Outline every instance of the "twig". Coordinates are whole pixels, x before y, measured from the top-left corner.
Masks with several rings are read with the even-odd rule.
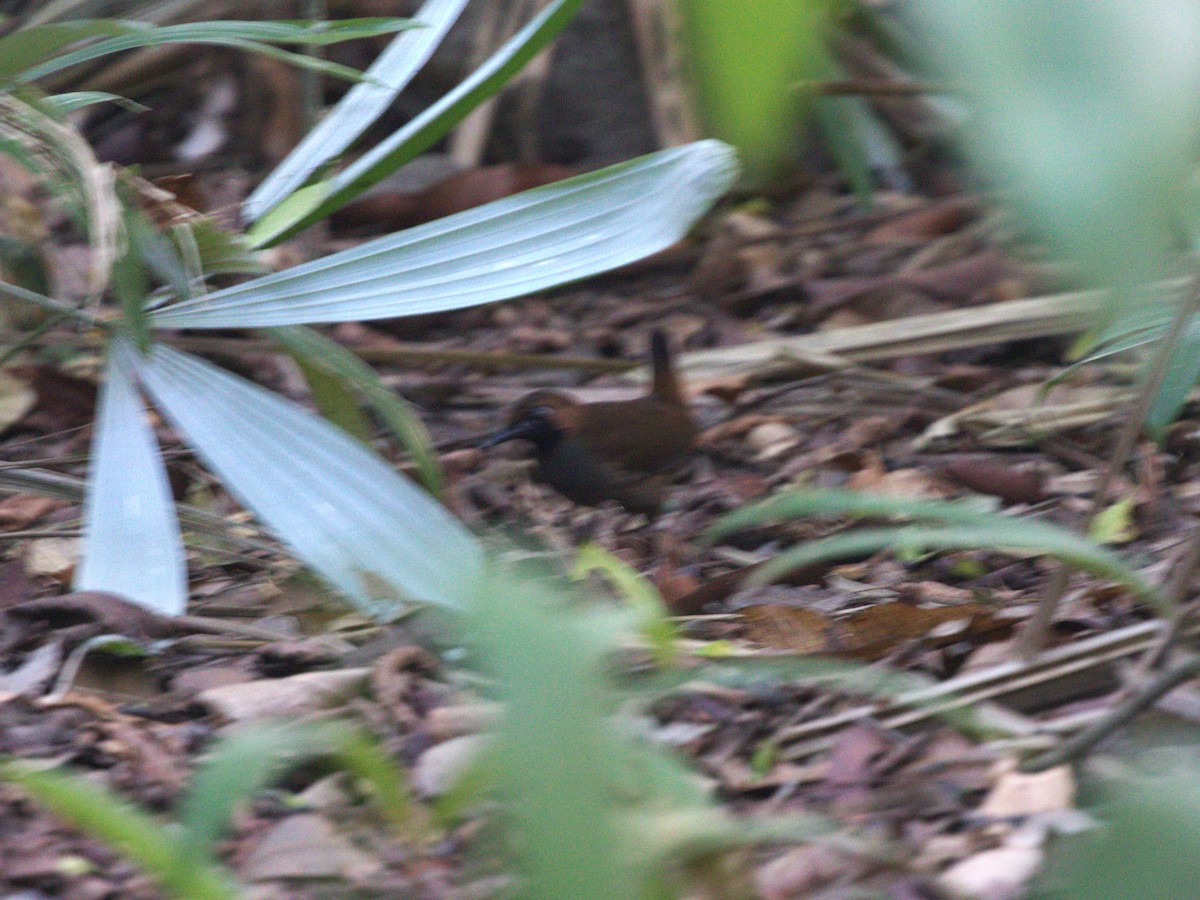
[[[612,374],[628,372],[638,367],[641,363],[630,360],[544,354],[516,354],[431,347],[412,344],[402,344],[385,347],[346,348],[366,362],[379,363],[459,364],[487,370],[520,369],[567,369]],[[177,347],[194,352],[233,356],[249,353],[281,353],[281,347],[272,340],[204,337],[185,335],[172,338],[169,343]],[[95,339],[86,336],[77,343],[90,345],[98,343]],[[55,338],[57,344],[67,342],[71,338]]]
[[[1164,630],[1160,641],[1145,654],[1139,664],[1139,676],[1145,678],[1164,661],[1197,609],[1197,603],[1187,603],[1189,588],[1200,566],[1200,527],[1196,527],[1189,536],[1187,548],[1182,558],[1176,563],[1169,583],[1163,593],[1173,608],[1171,618]]]
[[[1127,724],[1180,684],[1200,674],[1200,656],[1160,674],[1143,690],[1130,698],[1103,718],[1064,741],[1056,747],[1022,765],[1022,771],[1036,772],[1074,761],[1088,752],[1101,741]]]
[[[909,81],[872,78],[848,78],[844,79],[818,80],[801,81],[796,86],[799,91],[812,90],[827,95],[913,96],[927,94],[948,94],[953,92],[949,86]]]
[[[1086,520],[1090,525],[1103,509],[1112,485],[1129,460],[1135,447],[1145,416],[1162,385],[1177,346],[1188,324],[1200,309],[1200,276],[1193,277],[1190,290],[1176,312],[1167,331],[1160,340],[1145,378],[1127,414],[1112,452],[1095,488]],[[1068,585],[1070,573],[1064,566],[1056,570],[1043,592],[1038,607],[1022,634],[1018,647],[1021,656],[1029,660],[1044,648],[1051,623]]]

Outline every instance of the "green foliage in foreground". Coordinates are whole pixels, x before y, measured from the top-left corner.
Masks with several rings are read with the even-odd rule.
[[[229,825],[234,810],[299,760],[326,756],[371,786],[383,814],[410,837],[419,837],[421,825],[394,766],[378,744],[359,730],[336,724],[303,726],[281,724],[244,729],[220,741],[196,772],[191,787],[182,799],[178,823],[166,823],[135,807],[95,782],[68,772],[42,769],[30,762],[0,761],[0,779],[19,785],[37,801],[73,825],[100,840],[154,877],[168,894],[186,900],[234,900],[242,894],[231,874],[215,860],[214,845]]]

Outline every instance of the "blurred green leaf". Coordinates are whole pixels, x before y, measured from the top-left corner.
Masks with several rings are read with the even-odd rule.
[[[127,803],[105,788],[78,775],[57,771],[40,771],[27,763],[10,761],[0,763],[0,779],[17,784],[41,804],[76,827],[97,838],[148,872],[172,895],[189,900],[234,900],[241,895],[229,874],[208,857],[190,854],[179,833]]]
[[[778,177],[797,155],[800,127],[805,111],[795,84],[823,77],[826,58],[822,51],[829,4],[818,0],[757,0],[752,14],[747,14],[743,0],[680,0],[679,7],[692,80],[695,85],[706,133],[734,145],[743,161],[747,182],[757,186]]]
[[[1128,497],[1106,507],[1094,516],[1088,527],[1088,538],[1099,544],[1115,544],[1126,543],[1136,536],[1133,520],[1134,503],[1132,498]]]
[[[641,632],[650,645],[658,662],[664,665],[671,663],[678,655],[677,643],[678,633],[661,595],[655,586],[635,569],[594,542],[588,542],[578,550],[571,576],[578,580],[593,572],[600,572],[613,586],[619,595],[635,612]]]
[[[749,583],[764,584],[803,566],[835,559],[851,558],[889,548],[900,550],[1005,549],[1029,550],[1051,556],[1078,568],[1120,583],[1165,613],[1170,607],[1165,597],[1113,553],[1064,528],[1028,518],[1017,518],[982,511],[968,504],[873,496],[843,491],[788,491],[723,517],[705,536],[710,540],[748,526],[802,516],[899,517],[933,524],[865,529],[802,544],[776,556],[750,575]]]
[[[1200,879],[1200,859],[1196,855],[1193,837],[1200,822],[1200,774],[1194,761],[1158,775],[1133,774],[1110,780],[1100,786],[1098,800],[1091,813],[1101,820],[1099,826],[1073,836],[1058,838],[1051,843],[1043,875],[1033,885],[1028,896],[1034,900],[1126,900],[1133,897],[1185,898],[1194,895]]]
[[[341,430],[295,404],[198,359],[158,344],[138,366],[138,375],[161,410],[229,489],[309,565],[369,614],[389,619],[403,607],[399,594],[449,610],[459,609],[482,573],[483,555],[480,545],[446,509]]]
[[[715,141],[705,141],[663,151],[493,202],[200,298],[153,310],[155,327],[176,328],[262,327],[405,316],[460,309],[532,293],[627,264],[664,248],[683,238],[696,220],[733,184],[737,164],[729,148]]]
[[[441,496],[444,481],[437,455],[425,426],[407,403],[383,385],[375,371],[350,351],[316,331],[302,326],[287,326],[269,330],[270,335],[297,357],[305,359],[310,367],[321,367],[348,386],[360,392],[412,457],[417,467],[421,481],[436,498]],[[317,403],[324,413],[326,408]]]
[[[624,734],[608,721],[617,706],[605,673],[606,644],[581,627],[566,598],[549,581],[497,576],[476,592],[468,608],[480,661],[506,710],[490,758],[495,768],[495,784],[516,831],[511,842],[526,897],[638,897],[639,879],[629,866],[618,784],[628,764]]]
[[[237,20],[197,22],[163,26],[121,20],[98,20],[47,25],[17,32],[0,40],[20,43],[30,38],[30,33],[53,28],[57,32],[45,44],[54,44],[66,33],[93,30],[98,34],[110,33],[115,35],[45,59],[40,64],[2,65],[0,73],[20,83],[28,83],[73,66],[126,50],[180,43],[226,46],[282,59],[294,65],[356,82],[362,75],[354,69],[314,57],[279,49],[273,43],[323,45],[385,34],[413,26],[412,21],[397,19],[352,19],[339,21],[298,22]],[[71,42],[56,45],[53,52],[61,50]],[[7,59],[0,45],[0,59]]]
[[[364,74],[364,81],[354,86],[243,202],[243,216],[252,223],[303,184],[313,172],[343,151],[385,111],[397,95],[423,66],[465,7],[467,0],[427,0],[413,17],[422,27],[407,31],[395,38]]]
[[[1076,263],[1093,283],[1113,289],[1117,303],[1131,303],[1138,287],[1163,276],[1180,249],[1181,195],[1195,161],[1200,127],[1200,7],[1185,0],[1155,0],[1134,4],[1118,0],[1096,0],[1084,7],[1072,0],[1046,0],[1033,4],[1016,0],[916,0],[907,6],[917,24],[916,37],[934,65],[946,78],[965,84],[974,117],[964,135],[978,171],[1015,206],[1035,232]]]
[[[133,383],[134,348],[120,340],[112,345],[99,400],[83,514],[84,546],[74,580],[75,590],[98,590],[114,593],[167,616],[184,613],[187,599],[187,570],[180,529],[164,464],[143,403]]]
[[[308,208],[293,202],[294,215],[289,221],[278,215],[263,223],[251,233],[258,247],[276,243],[319,220],[349,202],[430,147],[481,102],[498,91],[529,61],[558,35],[575,14],[582,0],[554,0],[458,85],[418,116],[327,181],[314,186],[306,195]]]

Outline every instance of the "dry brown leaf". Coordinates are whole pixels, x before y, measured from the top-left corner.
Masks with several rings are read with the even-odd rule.
[[[92,381],[75,376],[48,365],[13,366],[11,373],[28,382],[36,395],[36,402],[24,419],[24,424],[32,429],[49,433],[68,430],[89,424],[94,420],[97,389]]]
[[[998,618],[989,607],[975,603],[935,607],[917,606],[900,602],[891,602],[868,607],[850,616],[836,619],[810,609],[782,604],[761,604],[745,607],[740,612],[746,622],[746,637],[767,647],[798,653],[821,653],[849,656],[870,661],[881,658],[907,643],[920,640],[935,648],[960,640],[1010,632],[1013,621]]]
[[[818,843],[791,850],[759,867],[755,875],[755,881],[759,895],[767,900],[798,900],[814,896],[821,888],[860,877],[864,869],[864,863],[845,854],[826,844]]]
[[[51,512],[69,505],[65,501],[29,494],[15,494],[0,501],[0,530],[21,530],[27,528]]]
[[[739,611],[746,622],[746,636],[752,641],[774,649],[782,649],[797,653],[820,653],[831,652],[831,644],[836,645],[838,641],[830,639],[830,631],[837,626],[828,616],[810,609],[782,604],[773,603],[748,606]]]
[[[35,405],[37,394],[27,381],[5,370],[0,370],[0,434],[23,419]]]
[[[273,827],[259,843],[241,868],[241,875],[252,882],[273,879],[323,879],[338,878],[361,879],[377,872],[382,867],[380,862],[358,850],[323,817],[315,814],[290,815]]]
[[[1015,760],[1006,758],[998,764],[999,775],[993,787],[976,811],[979,815],[999,819],[1004,819],[1065,810],[1073,807],[1075,796],[1075,781],[1070,767],[1065,765],[1034,773],[1026,773],[1019,771]]]
[[[975,215],[977,208],[973,201],[963,198],[953,198],[945,201],[938,202],[888,220],[869,230],[863,238],[864,243],[922,242],[954,232],[965,225]]]
[[[1028,468],[1019,468],[996,459],[976,457],[963,457],[949,461],[939,470],[976,492],[998,497],[1006,503],[1011,504],[1019,503],[1030,504],[1038,502],[1044,497],[1043,479],[1040,473]]]
[[[263,679],[211,688],[200,693],[197,699],[223,718],[233,721],[294,718],[313,713],[339,703],[356,692],[367,682],[372,670],[367,667],[304,673],[280,679]]]
[[[31,541],[27,546],[24,555],[25,569],[31,576],[51,578],[64,585],[70,582],[80,554],[81,542],[78,538],[41,538]]]
[[[734,594],[747,576],[757,566],[748,566],[721,574],[703,581],[692,592],[672,597],[664,593],[664,600],[672,615],[681,616],[698,614],[706,605],[720,603]]]
[[[922,640],[932,646],[942,646],[962,639],[1011,630],[1013,621],[998,619],[990,607],[976,603],[931,607],[892,602],[869,607],[840,622],[847,653],[861,659],[879,659],[906,642]]]
[[[878,456],[870,454],[867,458],[865,467],[852,476],[848,485],[850,489],[889,497],[923,499],[934,499],[944,497],[946,493],[929,474],[917,469],[899,469],[887,472]]]

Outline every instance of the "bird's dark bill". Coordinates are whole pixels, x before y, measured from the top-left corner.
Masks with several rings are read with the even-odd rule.
[[[490,448],[505,442],[518,439],[531,440],[537,428],[537,424],[526,420],[514,424],[483,439],[478,446],[482,449]]]

